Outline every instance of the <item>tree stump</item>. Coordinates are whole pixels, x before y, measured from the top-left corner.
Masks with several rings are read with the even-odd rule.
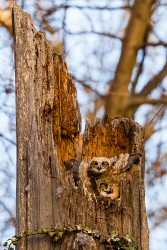
[[[144,143],[142,127],[129,118],[120,118],[110,119],[106,117],[103,121],[97,119],[93,125],[87,122],[82,142],[80,131],[81,118],[76,96],[76,88],[62,57],[54,52],[51,43],[46,38],[45,33],[36,30],[30,16],[14,3],[13,12],[13,23],[15,46],[16,88],[17,144],[17,232],[25,231],[32,232],[36,230],[55,227],[66,231],[61,239],[55,242],[47,235],[38,235],[21,239],[18,245],[18,250],[24,249],[29,250],[44,249],[42,250],[73,249],[117,249],[107,243],[107,237],[113,237],[114,241],[124,240],[127,236],[133,238],[133,249],[148,250],[148,228],[145,209],[144,190]],[[119,196],[115,198],[105,197],[96,190],[104,175],[91,178],[84,167],[85,175],[80,175],[80,168],[78,164],[81,160],[85,162],[87,168],[89,168],[89,162],[94,157],[105,157],[114,159],[117,164],[120,158],[125,156],[133,158],[136,154],[140,155],[139,159],[124,170],[113,175],[111,168],[105,176],[105,183],[111,184],[111,191],[113,183],[117,182]],[[75,159],[77,164],[75,170],[78,179],[76,180],[71,166],[69,170],[64,162],[70,159]],[[108,187],[104,186],[104,192],[109,193]],[[118,239],[114,238],[114,233]]]

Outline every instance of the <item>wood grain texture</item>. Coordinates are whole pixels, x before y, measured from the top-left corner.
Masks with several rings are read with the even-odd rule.
[[[36,30],[32,22],[30,15],[22,11],[15,3],[13,9],[13,20],[15,47],[16,87],[17,141],[17,232],[24,230],[31,232],[36,229],[55,227],[74,226],[80,224],[93,230],[97,230],[102,236],[108,235],[113,229],[123,236],[129,234],[135,238],[137,249],[142,250],[148,250],[148,230],[145,210],[144,193],[144,157],[139,169],[121,179],[121,201],[113,203],[108,200],[101,200],[96,197],[90,198],[85,192],[81,182],[77,189],[64,164],[64,160],[78,158],[78,148],[76,144],[80,144],[80,114],[76,97],[76,91],[75,86],[69,74],[65,63],[61,56],[54,52],[51,45],[47,40],[44,33]],[[102,122],[98,120],[92,125],[87,122],[83,140],[82,160],[88,161],[95,156],[111,157],[123,153],[143,153],[143,130],[140,125],[128,118],[116,118],[112,120],[108,119]],[[32,250],[41,249],[45,250],[84,249],[92,250],[105,249],[103,245],[89,236],[80,233],[71,235],[67,235],[58,243],[54,243],[46,236],[34,237],[19,241],[18,250]]]
[[[95,211],[100,213],[99,217],[107,218],[107,220],[103,222],[103,230],[101,229],[104,234],[105,235],[109,229],[109,231],[116,230],[122,235],[132,235],[135,237],[138,249],[148,249],[148,228],[145,209],[144,200],[144,157],[141,163],[141,168],[138,170],[130,174],[125,174],[121,181],[121,207],[117,206],[116,208],[112,207],[108,209],[103,208],[103,214],[101,214],[100,211]],[[143,130],[141,126],[132,120],[128,118],[117,118],[113,119],[109,119],[102,123],[98,118],[93,125],[87,123],[86,128],[83,146],[83,160],[89,161],[92,157],[97,156],[104,156],[109,158],[114,156],[118,156],[122,153],[142,153],[144,156],[144,149],[143,147],[144,143]],[[97,224],[100,223],[100,218],[97,222]],[[95,214],[92,216],[96,217]]]

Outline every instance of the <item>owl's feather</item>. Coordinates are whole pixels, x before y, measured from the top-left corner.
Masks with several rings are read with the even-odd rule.
[[[80,161],[74,159],[71,159],[64,161],[64,165],[66,166],[68,172],[69,170],[70,174],[72,174],[74,181],[76,186],[78,186],[78,184],[80,180],[79,171],[79,167],[81,163]]]
[[[124,154],[120,154],[120,156],[119,157],[115,157],[115,156],[111,158],[110,159],[111,165],[111,169],[113,173],[114,174],[118,174],[123,172],[131,168],[134,164],[138,164],[140,161],[140,159],[142,155],[141,153],[132,154],[126,153]]]

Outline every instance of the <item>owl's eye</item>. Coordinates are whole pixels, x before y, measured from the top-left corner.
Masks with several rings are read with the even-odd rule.
[[[100,186],[101,191],[102,191],[109,195],[109,194],[113,193],[113,190],[111,186],[106,183],[101,183]]]
[[[108,162],[102,162],[102,166],[107,166],[108,164]]]
[[[98,165],[98,162],[96,161],[93,162],[94,165]]]
[[[100,187],[102,190],[106,190],[108,188],[108,184],[104,183],[102,183],[101,182]]]

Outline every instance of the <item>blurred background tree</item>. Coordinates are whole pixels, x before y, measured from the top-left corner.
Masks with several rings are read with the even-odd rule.
[[[86,118],[93,120],[96,116],[101,117],[105,115],[116,116],[130,116],[145,127],[146,171],[146,183],[147,187],[146,200],[150,229],[150,250],[167,250],[167,198],[166,194],[167,186],[167,150],[166,129],[167,81],[167,1],[163,0],[99,0],[95,1],[87,0],[18,0],[17,3],[26,11],[32,15],[36,27],[46,32],[48,39],[52,42],[54,50],[65,58],[70,72],[76,83],[83,121],[83,130]],[[1,243],[7,238],[14,234],[15,220],[15,148],[15,107],[14,84],[14,69],[11,7],[13,1],[1,0],[0,5],[0,32],[1,36],[0,45],[1,55],[0,60],[0,115],[1,119],[0,128],[0,205],[1,218],[0,227]]]

